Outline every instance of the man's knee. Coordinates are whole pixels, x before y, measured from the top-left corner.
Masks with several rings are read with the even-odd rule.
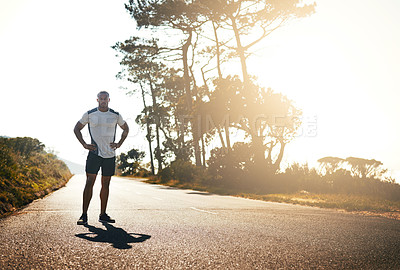
[[[87,174],[86,182],[86,186],[93,187],[97,175],[95,174]]]
[[[108,187],[110,183],[111,177],[112,176],[102,176],[102,186],[104,186]]]

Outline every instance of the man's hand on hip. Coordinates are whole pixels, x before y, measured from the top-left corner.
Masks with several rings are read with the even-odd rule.
[[[96,149],[96,145],[92,144],[86,144],[85,143],[84,148],[91,151],[95,151]]]
[[[114,150],[115,150],[121,146],[119,143],[116,143],[112,142],[111,144],[110,142],[110,147]]]

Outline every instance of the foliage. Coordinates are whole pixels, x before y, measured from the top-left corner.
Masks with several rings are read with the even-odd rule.
[[[239,187],[244,186],[249,179],[247,176],[252,168],[254,156],[252,152],[249,144],[238,142],[233,145],[232,149],[228,153],[228,150],[223,148],[216,148],[211,150],[211,154],[208,163],[208,173],[214,178],[215,184],[224,187]]]
[[[381,196],[389,196],[385,186],[389,182],[382,178],[385,172],[378,161],[352,158],[346,159],[331,157],[320,159],[320,172],[306,165],[294,164],[281,173],[281,165],[286,147],[294,138],[301,124],[302,111],[288,97],[269,88],[261,87],[247,69],[247,61],[261,41],[291,20],[308,16],[314,13],[315,3],[307,4],[300,0],[189,0],[185,1],[165,0],[129,0],[125,7],[136,22],[139,30],[134,36],[124,42],[118,42],[114,47],[122,56],[121,64],[123,69],[119,76],[133,83],[136,92],[140,92],[144,107],[137,120],[147,132],[151,161],[153,152],[158,163],[158,174],[163,182],[172,180],[184,183],[200,183],[219,188],[248,190],[254,192],[295,192],[301,189],[330,193],[373,194]],[[210,149],[210,142],[220,142],[220,147]],[[230,138],[233,132],[243,134],[241,138]],[[149,30],[157,39],[144,38]],[[390,186],[389,190],[396,190],[395,186]]]
[[[321,165],[323,171],[322,173],[331,175],[332,174],[336,172],[340,167],[340,165],[345,161],[341,158],[335,157],[325,157],[318,160],[318,161]]]
[[[354,177],[367,178],[374,178],[391,182],[395,182],[389,177],[384,177],[388,170],[382,167],[383,163],[374,159],[368,159],[353,157],[349,157],[345,159],[340,158],[336,157],[325,157],[318,160],[318,161],[323,169],[321,173],[331,175],[335,173],[340,170],[344,170],[350,172]]]
[[[45,146],[38,140],[33,138],[25,137],[16,137],[18,138],[14,138],[11,140],[7,140],[6,138],[2,138],[3,141],[8,143],[7,144],[8,146],[12,148],[14,152],[15,152],[19,155],[25,158],[27,158],[33,155],[33,154],[43,152]]]
[[[286,192],[294,192],[302,190],[306,190],[310,192],[317,193],[348,194],[362,195],[396,201],[400,201],[400,185],[383,177],[377,177],[378,174],[369,174],[368,177],[360,177],[361,175],[353,173],[354,169],[352,166],[348,167],[337,168],[334,170],[329,170],[324,174],[319,173],[315,168],[309,168],[307,164],[301,165],[295,163],[288,167],[285,172],[285,173],[280,176],[287,178],[287,177],[291,178],[290,182],[295,183],[295,188],[291,190],[286,190]],[[334,158],[330,157],[319,159],[320,162],[326,163],[330,162],[334,164],[340,163],[344,165],[347,159]],[[372,162],[360,158],[356,158],[359,162],[364,161]],[[373,162],[375,164],[383,164],[380,162]]]
[[[175,180],[174,185],[189,188],[193,186],[197,187],[201,186],[203,190],[214,191],[225,194],[249,193],[254,194],[259,194],[294,193],[302,191],[306,191],[315,194],[340,194],[344,196],[361,196],[391,201],[400,201],[400,185],[391,181],[370,177],[366,178],[362,178],[352,174],[350,170],[338,169],[334,173],[321,175],[315,168],[311,168],[306,164],[301,164],[295,163],[290,166],[283,172],[277,174],[269,172],[265,170],[261,173],[256,171],[252,159],[252,153],[248,144],[236,143],[229,154],[222,148],[214,149],[209,161],[209,167],[206,169],[199,168],[187,162],[174,162],[163,170],[159,176],[160,183],[169,183],[169,180]]]
[[[345,160],[351,167],[351,171],[353,175],[363,178],[372,177],[372,178],[379,177],[386,173],[387,171],[380,166],[384,164],[381,164],[383,163],[374,159],[369,159],[371,160],[360,158],[353,157],[349,157]]]
[[[124,67],[117,77],[133,82],[135,90],[128,92],[140,92],[144,107],[142,113],[135,119],[147,132],[152,170],[154,174],[153,153],[158,164],[158,173],[162,172],[162,167],[175,160],[194,161],[196,165],[206,167],[207,145],[216,138],[220,138],[223,150],[229,152],[231,148],[231,130],[241,130],[245,132],[254,153],[253,163],[260,168],[267,166],[269,171],[275,172],[279,170],[286,146],[293,138],[300,124],[301,111],[294,106],[293,102],[281,94],[259,86],[254,78],[247,73],[246,62],[256,44],[290,20],[307,16],[313,14],[315,4],[304,4],[299,0],[290,0],[270,1],[264,0],[226,1],[192,0],[186,1],[164,0],[129,0],[125,7],[136,22],[139,30],[137,34],[124,42],[118,42],[113,47],[122,57],[120,64]],[[145,38],[147,29],[158,34],[156,39]],[[240,64],[234,73],[230,67],[237,62],[235,58],[239,58]],[[238,77],[241,69],[243,78]]]
[[[137,150],[138,149],[133,148],[126,153],[121,153],[117,158],[116,162],[118,171],[124,176],[131,175],[135,175],[139,173],[140,171],[141,175],[146,175],[145,171],[147,171],[142,167],[141,166],[140,161],[142,161],[145,156],[145,152]]]
[[[397,186],[389,179],[384,179],[384,171],[379,161],[353,158],[344,159],[333,157],[320,158],[321,167],[319,171],[306,165],[294,164],[281,173],[281,165],[286,147],[294,138],[301,124],[302,111],[288,97],[269,88],[261,87],[247,69],[247,61],[261,41],[291,20],[308,16],[314,13],[315,3],[307,4],[300,0],[178,0],[129,0],[125,7],[136,22],[139,31],[126,42],[118,42],[113,48],[122,55],[121,65],[123,69],[119,76],[133,83],[136,92],[140,92],[143,103],[143,112],[135,118],[147,132],[151,162],[153,153],[158,163],[158,175],[161,182],[177,181],[181,184],[204,186],[226,190],[233,189],[258,193],[295,192],[303,189],[315,192],[353,194],[363,194],[394,199],[399,198]],[[143,39],[149,31],[158,39]],[[221,146],[211,150],[210,142],[219,142]],[[241,138],[230,138],[233,132],[243,134]]]
[[[170,164],[170,165],[163,169],[159,175],[159,180],[160,178],[162,183],[166,183],[169,180],[177,180],[183,183],[195,183],[193,182],[202,183],[207,181],[207,176],[204,169],[200,167],[194,166],[191,162],[180,160],[176,160]]]
[[[283,173],[271,176],[271,181],[260,183],[256,190],[250,188],[254,185],[246,187],[233,186],[232,180],[225,182],[226,186],[221,186],[220,182],[208,173],[202,172],[201,177],[197,174],[193,174],[195,167],[190,164],[192,168],[192,177],[187,181],[181,178],[181,180],[167,180],[170,179],[177,179],[170,175],[165,179],[152,179],[147,182],[167,185],[181,188],[192,189],[226,195],[235,195],[247,198],[261,200],[290,203],[328,208],[344,209],[348,211],[364,211],[380,213],[385,213],[384,216],[399,218],[400,212],[400,185],[395,183],[373,179],[369,179],[365,182],[358,181],[360,178],[353,177],[349,171],[342,170],[338,171],[337,176],[327,175],[319,175],[316,169],[309,168],[307,164],[298,164],[296,163],[291,166]],[[175,168],[181,169],[181,165]]]
[[[42,197],[50,192],[63,186],[69,179],[72,175],[66,165],[54,155],[44,151],[44,146],[39,140],[27,137],[19,138],[0,138],[0,216],[8,212],[19,208],[35,199]]]

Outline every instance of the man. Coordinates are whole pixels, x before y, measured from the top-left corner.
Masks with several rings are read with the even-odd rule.
[[[83,194],[83,212],[77,223],[79,225],[87,224],[87,213],[91,198],[92,198],[93,186],[95,182],[97,174],[100,168],[102,169],[101,186],[100,196],[101,202],[101,210],[99,218],[99,222],[105,222],[114,223],[115,221],[106,214],[106,210],[109,193],[109,186],[112,175],[115,173],[115,150],[120,147],[126,138],[129,132],[129,128],[127,124],[119,113],[109,108],[108,104],[110,100],[108,92],[102,91],[97,94],[98,107],[86,112],[76,124],[74,130],[75,135],[84,148],[89,150],[86,162],[86,183]],[[91,139],[91,144],[87,144],[83,139],[81,131],[87,123]],[[117,124],[124,130],[118,143],[114,143]]]

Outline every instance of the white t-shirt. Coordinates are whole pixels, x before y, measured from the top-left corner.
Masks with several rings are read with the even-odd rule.
[[[120,127],[125,124],[125,122],[120,114],[114,110],[110,109],[106,112],[100,112],[97,107],[92,110],[85,112],[80,121],[83,125],[89,124],[88,127],[91,138],[91,144],[96,144],[96,150],[91,152],[97,155],[104,158],[111,158],[115,156],[115,151],[110,147],[110,143],[114,142],[116,133],[117,123]]]

